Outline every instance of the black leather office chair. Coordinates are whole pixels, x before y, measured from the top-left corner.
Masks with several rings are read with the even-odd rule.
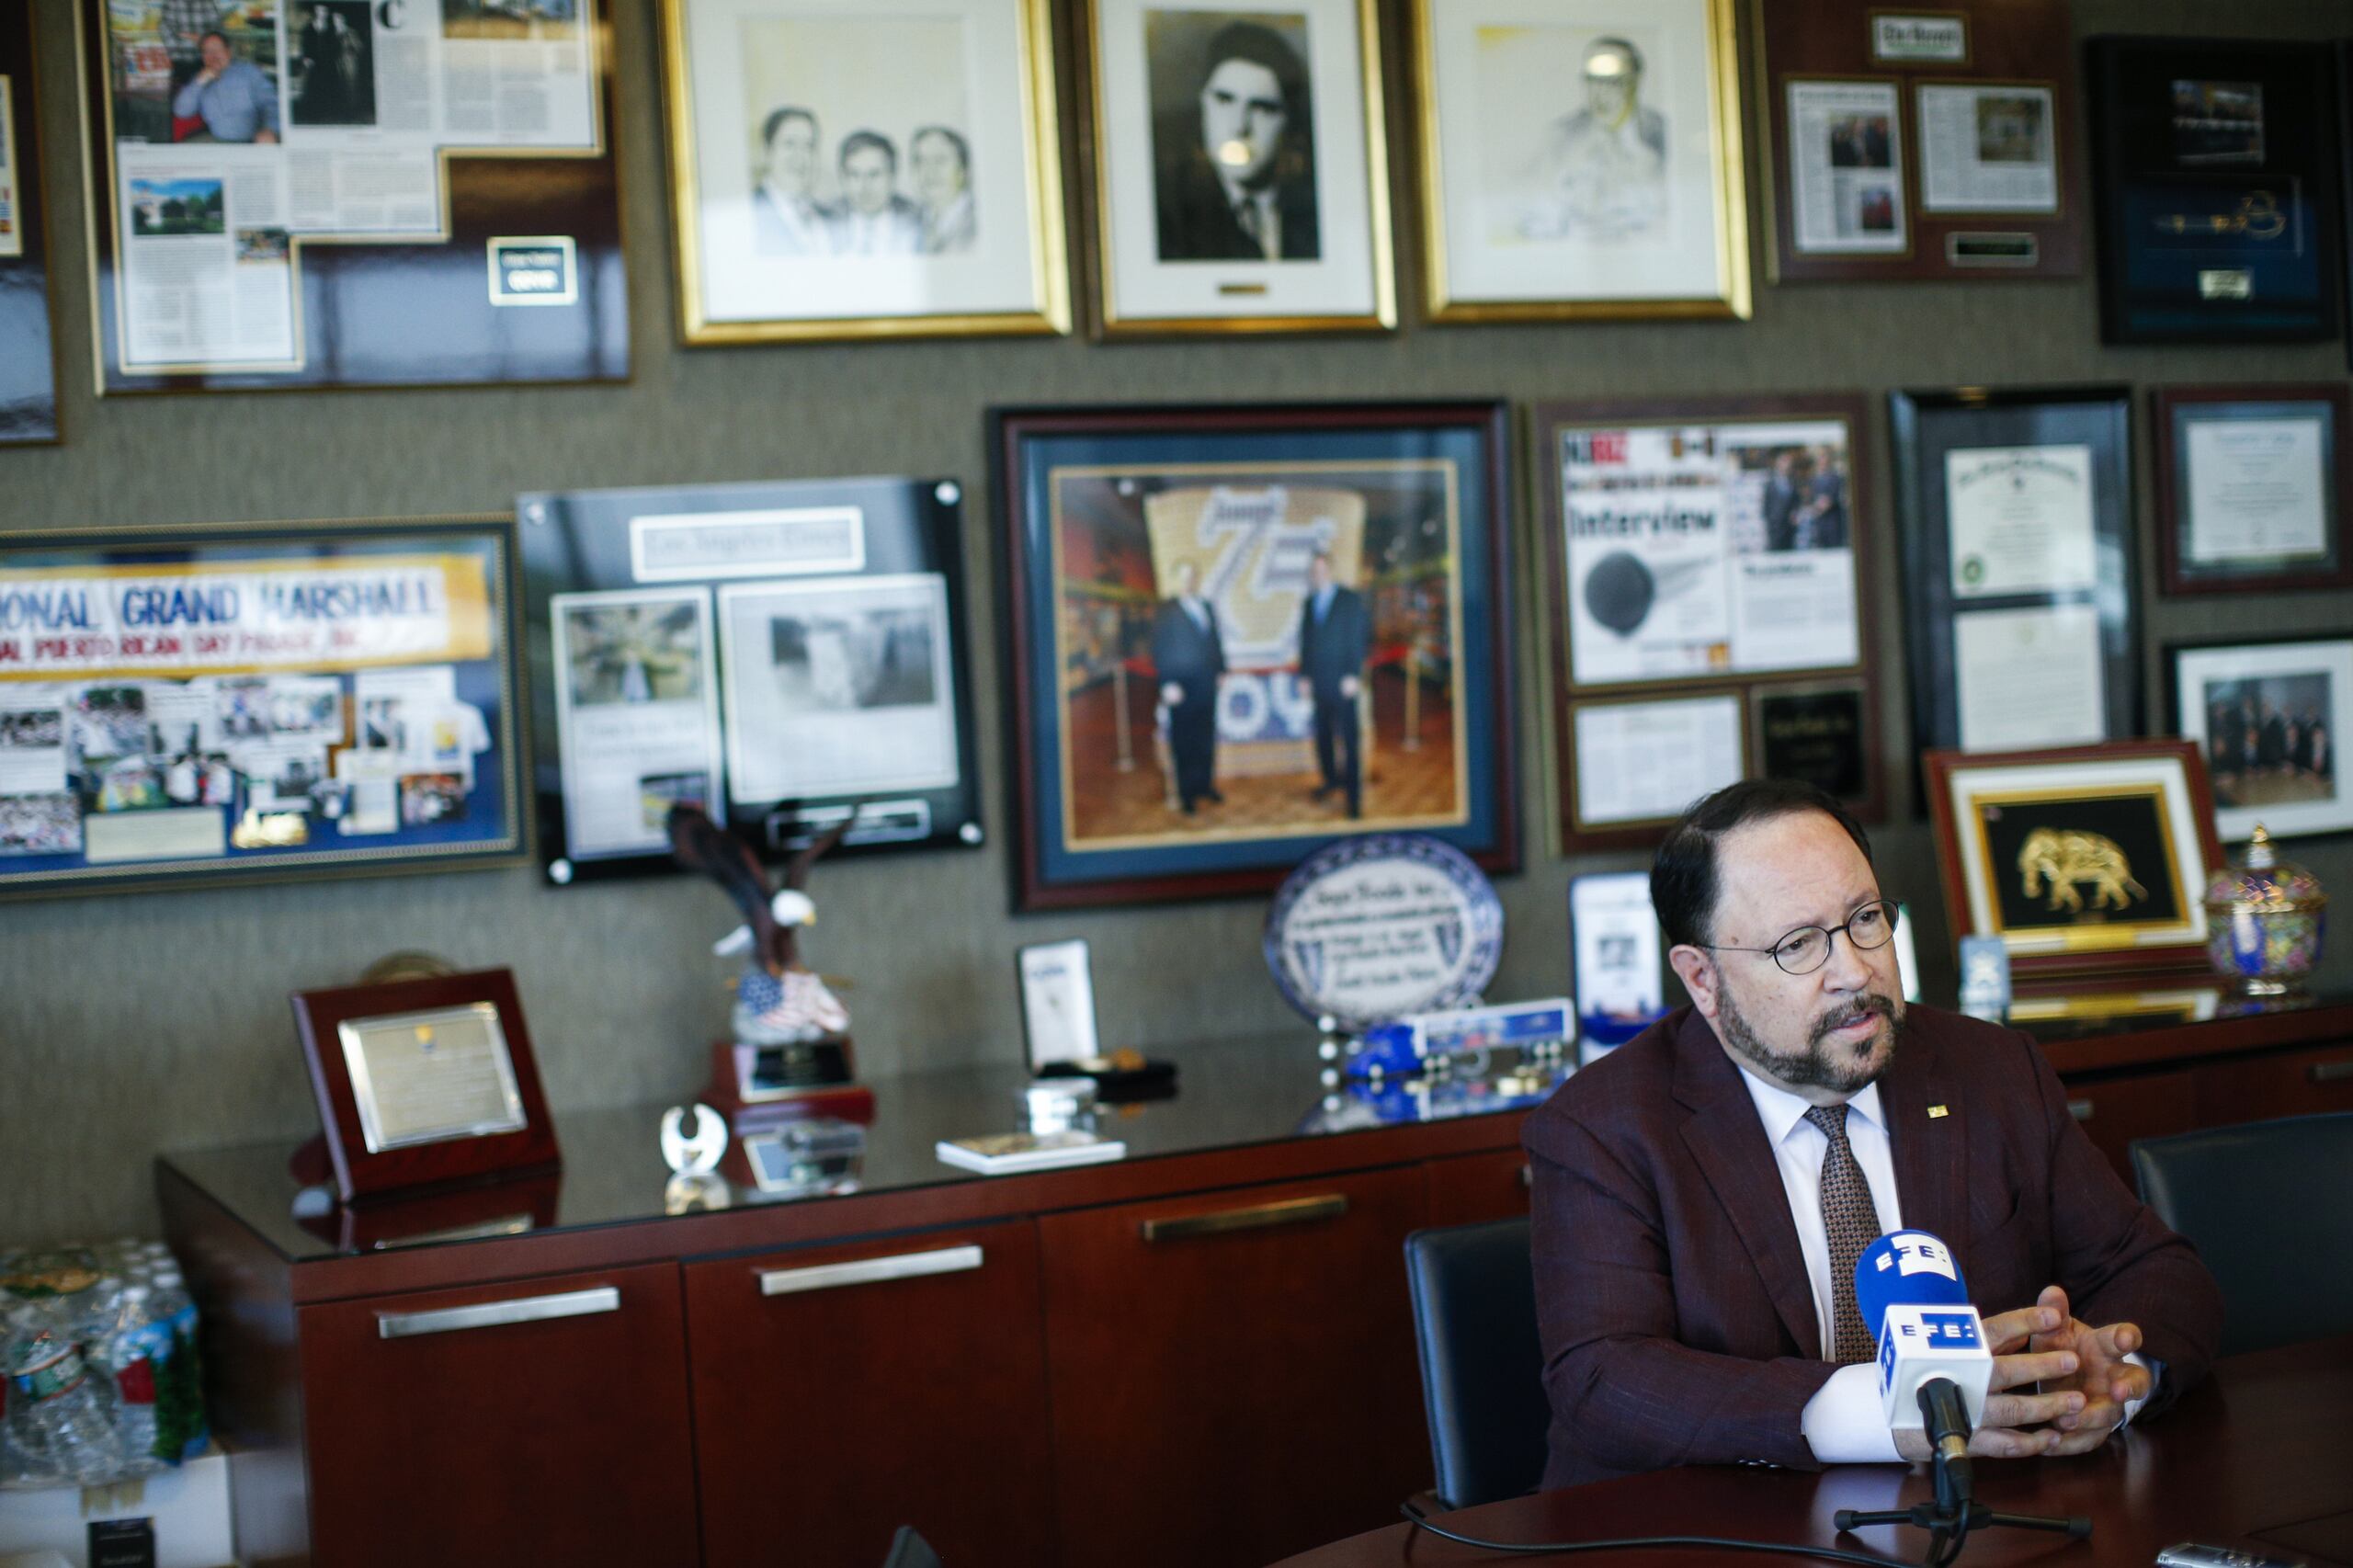
[[[1450,1509],[1531,1493],[1540,1483],[1546,1460],[1550,1405],[1542,1384],[1542,1358],[1536,1320],[1527,1218],[1415,1231],[1404,1244],[1438,1500]]]
[[[2226,1307],[2221,1351],[2228,1354],[2353,1332],[2353,1111],[2234,1125],[2132,1142],[2131,1153],[2141,1194],[2163,1221],[2194,1243],[2220,1285]]]

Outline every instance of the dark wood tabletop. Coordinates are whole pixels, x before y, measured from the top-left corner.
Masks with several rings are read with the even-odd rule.
[[[2149,1568],[2160,1549],[2189,1540],[2319,1563],[2353,1564],[2353,1335],[2225,1358],[2172,1410],[2086,1456],[2049,1460],[1978,1462],[1977,1497],[2005,1513],[2089,1516],[2096,1527],[2088,1542],[2010,1528],[1972,1532],[1959,1562],[1966,1568]],[[1834,1546],[1917,1562],[1927,1537],[1912,1528],[1869,1528],[1840,1538],[1830,1521],[1838,1509],[1896,1509],[1933,1497],[1927,1466],[1847,1465],[1812,1474],[1713,1466],[1673,1470],[1502,1502],[1440,1517],[1447,1528],[1492,1540],[1525,1543],[1699,1535]],[[1279,1568],[1384,1568],[1571,1561],[1567,1556],[1504,1556],[1444,1541],[1404,1522],[1289,1559]],[[1681,1568],[1725,1558],[1699,1549],[1579,1553],[1582,1562]]]

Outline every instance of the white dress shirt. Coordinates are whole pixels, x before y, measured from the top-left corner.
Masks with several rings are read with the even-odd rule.
[[[1834,1294],[1828,1241],[1821,1211],[1820,1172],[1828,1146],[1828,1137],[1805,1119],[1809,1102],[1766,1080],[1742,1063],[1740,1071],[1774,1151],[1814,1300],[1816,1322],[1825,1359],[1835,1353]],[[1801,1415],[1802,1433],[1822,1464],[1900,1460],[1879,1392],[1876,1364],[1866,1362],[1839,1368],[1806,1404]],[[1847,1133],[1850,1149],[1870,1187],[1881,1234],[1903,1228],[1890,1141],[1877,1085],[1873,1083],[1849,1098]],[[2128,1423],[2141,1401],[2127,1404]],[[2146,1365],[2137,1355],[2127,1358],[2136,1365]]]

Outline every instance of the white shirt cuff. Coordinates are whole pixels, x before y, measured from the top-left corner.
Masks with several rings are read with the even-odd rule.
[[[1896,1462],[1900,1459],[1878,1390],[1878,1368],[1874,1362],[1847,1365],[1835,1371],[1805,1405],[1802,1414],[1802,1432],[1819,1463]]]
[[[2138,1353],[2127,1353],[2122,1358],[2129,1363],[2148,1369],[2151,1373],[2150,1398],[2154,1396],[2163,1374],[2162,1363],[2151,1363]],[[2123,1418],[2119,1424],[2120,1427],[2130,1425],[2138,1414],[2146,1399],[2135,1399],[2126,1402]]]

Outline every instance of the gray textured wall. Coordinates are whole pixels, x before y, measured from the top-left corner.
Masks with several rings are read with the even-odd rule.
[[[60,290],[64,446],[0,454],[0,529],[503,510],[523,490],[881,472],[954,476],[966,483],[968,561],[985,585],[995,551],[982,415],[994,403],[1493,395],[1516,401],[1853,388],[1870,395],[1884,735],[1898,767],[1911,754],[1881,396],[1890,386],[2341,379],[2342,345],[2285,349],[2102,349],[2092,283],[1763,288],[1752,323],[1430,329],[1347,340],[1097,346],[1082,340],[684,350],[676,346],[651,0],[617,0],[620,115],[636,379],[621,388],[95,398],[85,291]],[[521,870],[0,905],[0,1244],[153,1224],[148,1161],[157,1151],[307,1135],[315,1123],[284,999],[288,991],[345,982],[385,951],[417,947],[517,972],[556,1108],[624,1104],[690,1092],[723,1010],[724,969],[705,946],[727,918],[714,890],[682,878],[557,893]],[[1017,919],[1008,915],[997,606],[976,593],[972,650],[991,847],[825,869],[813,960],[851,977],[865,1071],[1015,1056],[1021,1048],[1011,969],[1015,946],[1074,934],[1091,938],[1106,1040],[1153,1048],[1290,1025],[1257,958],[1258,901]],[[1641,865],[1639,855],[1568,863],[1550,850],[1540,644],[1525,592],[1518,656],[1527,869],[1502,885],[1512,926],[1497,996],[1557,992],[1565,978],[1564,881],[1571,872]],[[2195,31],[2322,38],[2353,32],[2347,0],[2075,0],[2077,33]],[[43,141],[61,280],[86,277],[70,0],[35,0],[43,41]],[[2171,602],[2147,594],[2143,671],[2154,711],[2165,640],[2245,631],[2343,631],[2353,619],[2353,595]],[[1937,975],[1951,969],[1926,830],[1900,778],[1896,821],[1879,833],[1886,884],[1924,911],[1923,954]],[[2322,877],[2353,897],[2353,840],[2295,846]],[[1402,26],[1387,30],[1393,145],[1404,146]],[[2155,574],[2143,453],[2141,582]],[[2328,981],[2353,979],[2353,941],[2339,937]],[[1404,299],[1419,290],[1410,242],[1399,257]]]

